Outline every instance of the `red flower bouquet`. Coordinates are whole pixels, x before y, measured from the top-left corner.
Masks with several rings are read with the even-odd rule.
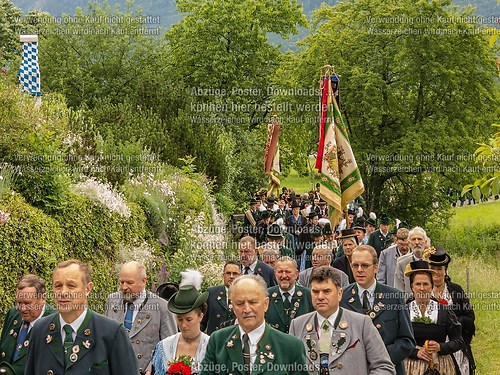
[[[192,358],[189,356],[181,355],[181,356],[173,361],[166,363],[170,366],[169,367],[167,371],[167,375],[192,375],[192,371],[190,366]]]
[[[169,375],[191,375],[191,367],[182,362],[176,362],[169,366],[167,373]]]

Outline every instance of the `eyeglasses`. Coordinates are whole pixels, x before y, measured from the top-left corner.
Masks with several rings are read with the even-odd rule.
[[[371,264],[361,263],[363,264],[352,263],[350,268],[357,269],[360,267],[364,270],[368,269],[369,267],[374,265],[375,264]]]

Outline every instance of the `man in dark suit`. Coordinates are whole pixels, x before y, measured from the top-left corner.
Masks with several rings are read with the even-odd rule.
[[[253,275],[243,275],[234,281],[230,289],[235,313],[238,321],[237,325],[220,329],[211,335],[203,362],[201,375],[230,374],[238,375],[263,374],[307,375],[306,360],[303,344],[296,338],[276,330],[265,323],[264,315],[268,308],[269,300],[266,294],[267,285],[261,277]]]
[[[381,251],[387,248],[393,243],[393,239],[389,232],[389,228],[392,221],[386,214],[381,214],[379,219],[380,223],[380,228],[371,233],[368,239],[368,245],[372,246],[376,251],[378,256],[380,256]]]
[[[297,317],[313,310],[309,288],[297,285],[296,282],[299,275],[296,262],[293,258],[285,256],[278,259],[275,265],[275,274],[278,285],[267,289],[267,293],[270,297],[270,305],[265,317],[266,322],[274,328],[286,333],[288,333],[291,321]]]
[[[130,340],[124,327],[119,323],[89,309],[87,305],[87,298],[93,287],[91,279],[91,267],[77,260],[68,260],[57,265],[52,276],[53,291],[58,313],[42,318],[33,328],[25,375],[51,375],[55,374],[78,375],[82,374],[103,375],[138,375],[138,364]]]
[[[239,262],[233,261],[227,261],[224,266],[223,277],[224,284],[208,288],[209,296],[207,301],[208,307],[201,323],[201,330],[204,331],[206,329],[207,334],[211,334],[215,331],[219,329],[221,324],[226,321],[233,319],[234,315],[232,303],[229,297],[228,291],[233,282],[241,273]]]
[[[260,214],[258,210],[259,201],[254,198],[252,198],[249,204],[249,210],[245,211],[245,215],[243,225],[243,234],[247,235],[256,236],[256,225],[260,218]]]
[[[119,275],[119,291],[109,295],[106,302],[106,316],[124,325],[127,330],[139,364],[139,372],[144,373],[151,365],[152,354],[158,342],[178,332],[175,315],[168,310],[166,301],[155,294],[146,290],[147,276],[145,266],[138,262],[132,261],[122,265]]]
[[[383,284],[376,281],[377,267],[377,258],[375,249],[368,245],[360,245],[353,251],[351,264],[356,282],[345,288],[340,306],[344,308],[369,316],[382,338],[396,369],[397,375],[405,375],[403,360],[412,352],[416,345],[407,307],[402,292],[394,288]]]
[[[262,277],[266,282],[269,287],[276,285],[276,281],[274,273],[274,269],[257,258],[256,243],[255,237],[246,236],[241,238],[238,245],[239,257],[240,262],[242,266],[242,274],[258,275]]]
[[[313,270],[311,277],[311,296],[313,305],[316,311],[301,316],[291,321],[290,334],[300,339],[307,352],[309,375],[317,375],[321,373],[333,373],[381,375],[386,374],[395,374],[394,366],[380,336],[368,317],[339,307],[339,303],[342,297],[342,290],[340,286],[340,277],[331,266],[322,266]]]
[[[2,358],[2,362],[0,365],[0,373],[4,373],[10,365],[12,371],[17,375],[24,375],[32,328],[35,323],[41,318],[55,312],[51,306],[46,304],[46,296],[45,281],[37,275],[29,274],[22,277],[17,284],[15,293],[16,303],[16,307],[9,309],[3,325],[0,343],[0,350]]]

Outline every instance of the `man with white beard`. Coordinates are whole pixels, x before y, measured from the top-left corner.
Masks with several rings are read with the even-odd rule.
[[[412,294],[409,278],[405,276],[405,269],[408,264],[415,261],[420,260],[425,249],[430,246],[430,239],[428,238],[424,229],[420,227],[416,227],[409,231],[408,238],[410,250],[409,253],[398,258],[395,270],[394,281],[394,287],[405,292],[407,298]]]

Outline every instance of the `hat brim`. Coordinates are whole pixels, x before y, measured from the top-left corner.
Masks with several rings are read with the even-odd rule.
[[[447,265],[451,262],[451,258],[446,252],[445,257],[446,258],[442,261],[433,261],[429,259],[428,264],[429,262],[429,265],[439,266],[443,266]]]
[[[428,273],[432,275],[436,274],[436,271],[431,269],[424,268],[422,269],[418,269],[407,271],[405,272],[405,276],[408,277],[409,277],[413,274],[419,272],[424,272]]]
[[[191,306],[179,306],[175,304],[175,297],[179,292],[176,293],[172,295],[172,296],[168,302],[168,310],[175,314],[185,314],[199,307],[208,300],[209,293],[206,291],[199,296]]]

